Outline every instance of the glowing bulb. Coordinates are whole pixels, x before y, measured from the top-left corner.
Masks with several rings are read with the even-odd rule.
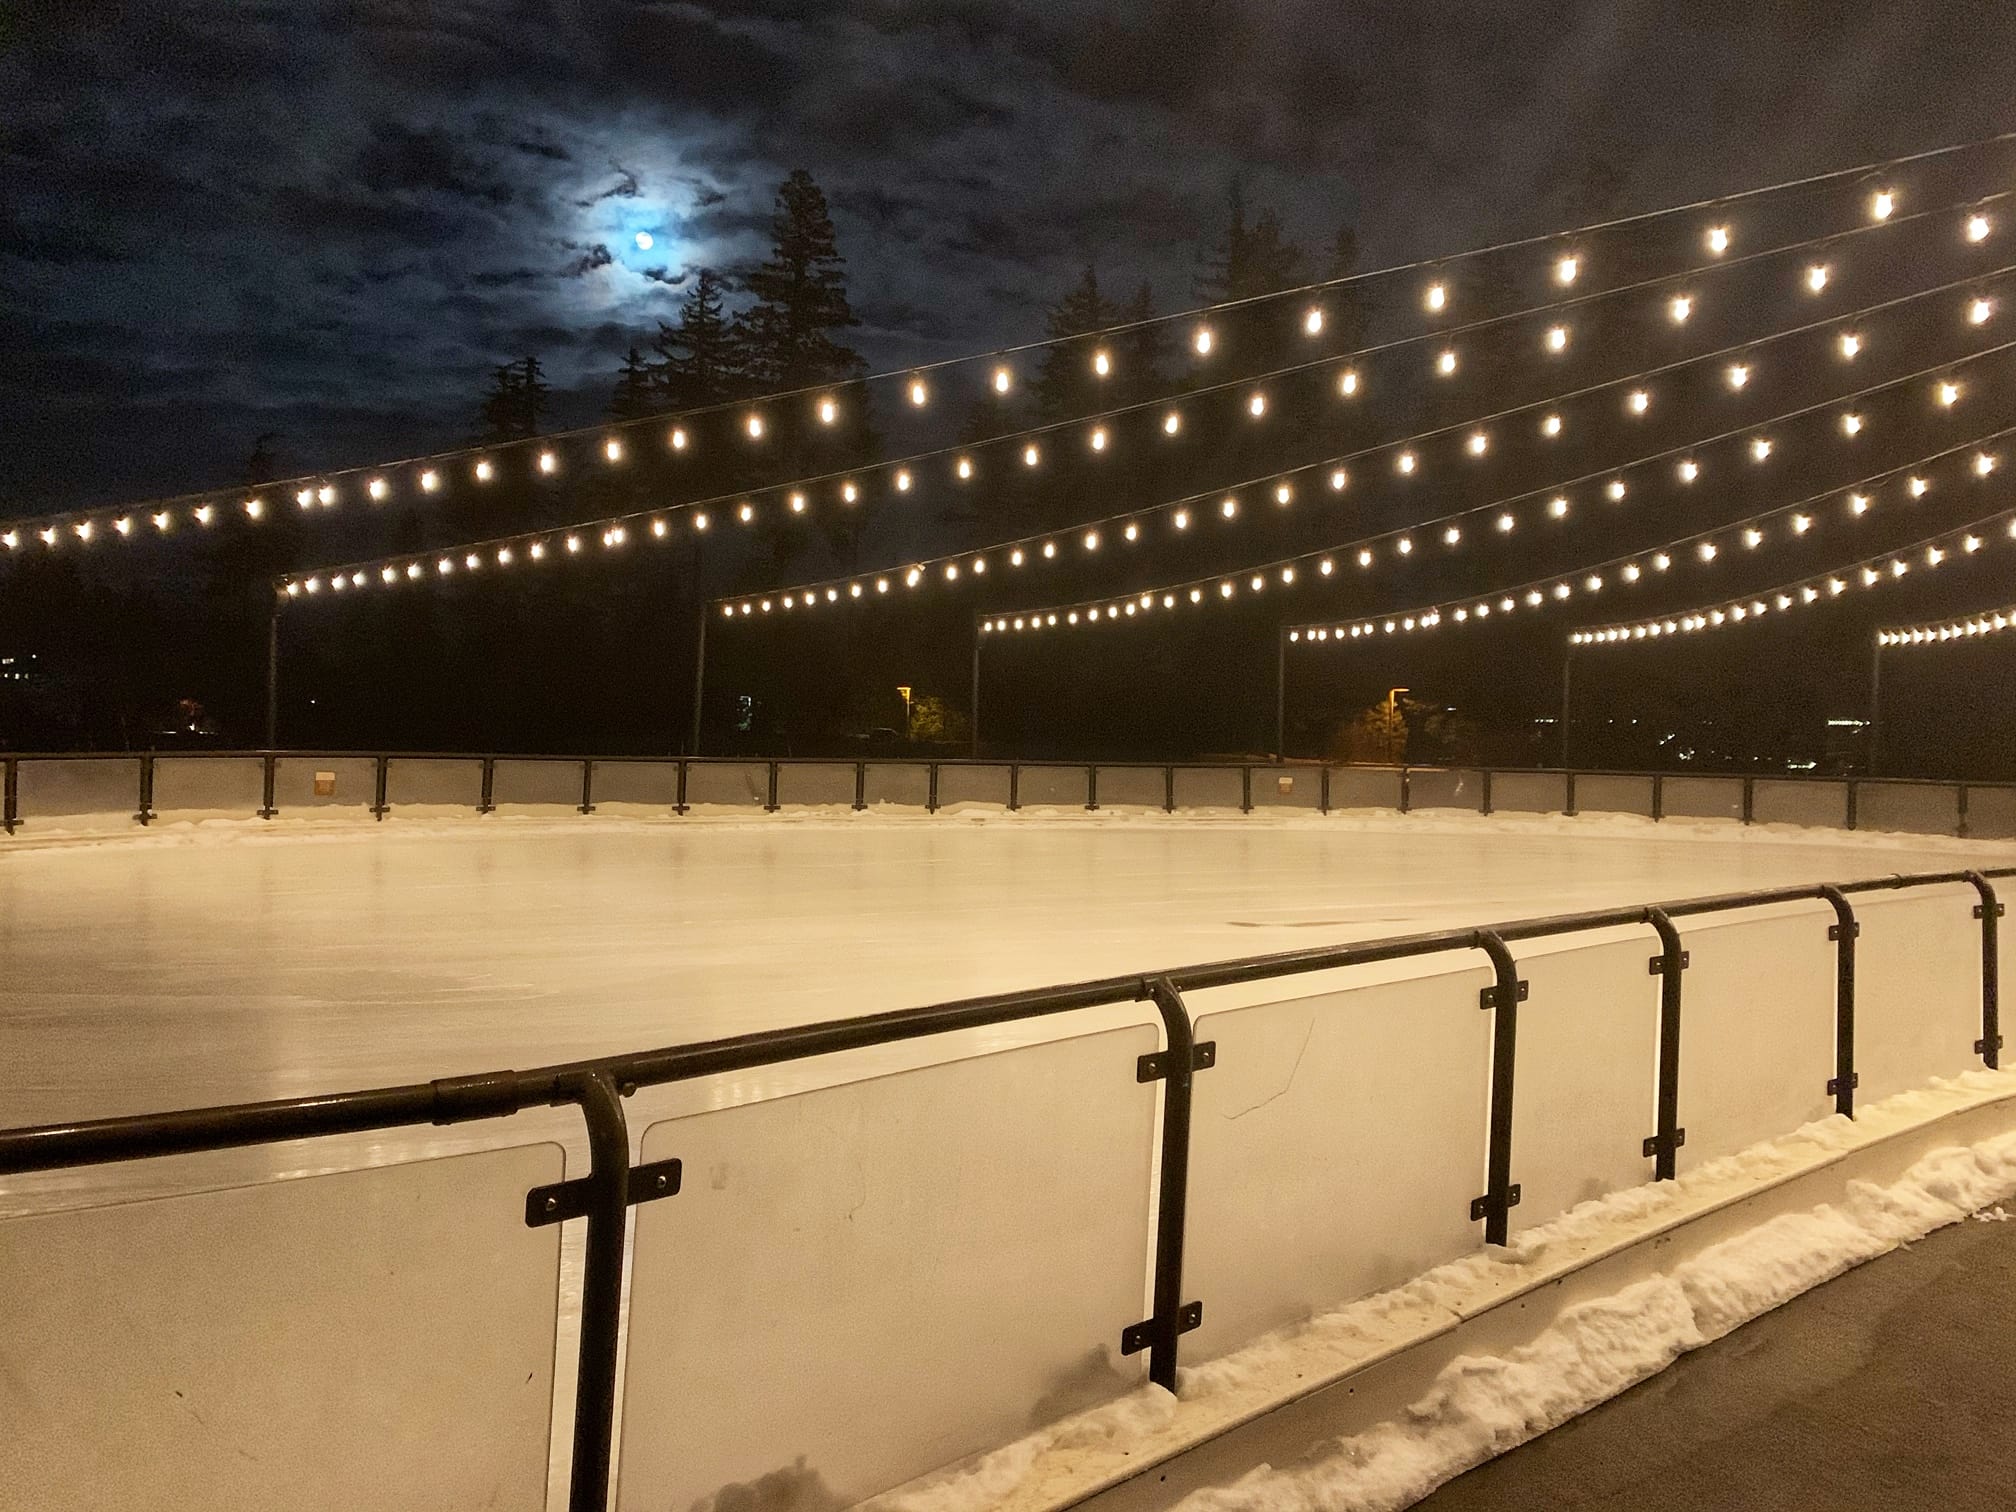
[[[1859,517],[1868,511],[1871,502],[1867,495],[1859,494],[1850,494],[1849,501],[1851,514]]]
[[[1612,502],[1621,501],[1626,495],[1626,485],[1622,479],[1614,479],[1606,486],[1606,494]]]
[[[1971,325],[1982,325],[1989,320],[1993,312],[1992,301],[1984,297],[1977,297],[1970,302],[1967,317]]]
[[[1970,243],[1978,243],[1986,239],[1992,228],[1989,218],[1984,214],[1977,213],[1970,216],[1966,223],[1965,236]]]
[[[172,516],[169,512],[164,510],[151,515],[151,522],[158,532],[166,533],[172,525]]]
[[[1447,546],[1455,546],[1461,541],[1461,529],[1453,525],[1446,528],[1442,534],[1442,542]]]
[[[1084,549],[1089,552],[1097,550],[1100,544],[1100,536],[1098,530],[1087,531],[1083,538]]]
[[[907,469],[899,469],[894,476],[894,486],[898,492],[908,492],[912,483],[912,476]]]
[[[1557,496],[1549,501],[1548,510],[1550,516],[1557,519],[1565,517],[1569,511],[1569,502],[1565,496]]]
[[[1754,460],[1760,462],[1765,461],[1771,454],[1774,444],[1767,438],[1760,437],[1753,439],[1750,449]]]
[[[1557,282],[1564,286],[1573,284],[1579,272],[1579,257],[1572,255],[1565,255],[1557,260],[1554,271]]]
[[[1263,416],[1266,412],[1267,402],[1264,393],[1256,392],[1249,397],[1247,408],[1250,415],[1256,418]]]
[[[1171,410],[1163,417],[1162,428],[1166,435],[1174,436],[1180,431],[1181,425],[1180,415],[1177,411]]]
[[[1355,395],[1359,390],[1360,382],[1358,372],[1354,369],[1347,369],[1339,376],[1338,388],[1341,395],[1348,397]]]
[[[1054,541],[1045,541],[1042,547],[1042,555],[1047,559],[1054,559],[1057,553],[1057,548]]]
[[[852,505],[859,499],[859,488],[853,481],[843,483],[841,490],[841,496],[843,503]]]
[[[1228,496],[1221,503],[1220,509],[1221,517],[1229,520],[1236,517],[1238,507],[1236,498]]]
[[[1804,535],[1811,527],[1812,521],[1810,516],[1803,514],[1795,514],[1790,520],[1791,526],[1795,535]]]
[[[1446,349],[1439,354],[1436,360],[1436,370],[1439,375],[1447,377],[1454,374],[1457,368],[1457,355],[1453,349]]]
[[[388,585],[395,583],[397,578],[397,571],[394,567],[389,566],[382,568],[380,573],[381,581]]]
[[[537,462],[538,469],[541,473],[550,474],[557,470],[558,462],[557,454],[549,450],[540,452]]]
[[[1279,505],[1287,505],[1292,501],[1293,491],[1290,484],[1284,481],[1277,484],[1274,491],[1275,502]]]
[[[1012,386],[1012,372],[1007,366],[997,366],[994,370],[992,376],[992,387],[997,394],[1006,394]]]
[[[1026,466],[1035,467],[1040,462],[1040,453],[1038,447],[1033,443],[1026,446],[1022,454],[1022,458]]]
[[[261,518],[264,513],[264,505],[262,500],[257,497],[246,500],[243,507],[248,517],[256,520]],[[130,520],[121,519],[117,527],[123,536],[130,528]]]
[[[740,522],[746,524],[751,522],[754,517],[753,505],[744,501],[737,510],[737,517]]]
[[[1873,193],[1870,204],[1870,212],[1872,219],[1879,221],[1887,219],[1892,213],[1895,207],[1895,198],[1893,190],[1884,189]]]
[[[1402,451],[1396,459],[1396,468],[1402,475],[1411,475],[1416,471],[1417,461],[1415,454],[1411,451]]]
[[[1699,464],[1690,458],[1681,462],[1678,466],[1678,475],[1682,482],[1689,483],[1695,481],[1699,474]]]
[[[1850,412],[1841,417],[1842,429],[1846,435],[1852,437],[1860,433],[1864,424],[1863,416]]]
[[[1104,427],[1095,427],[1090,434],[1089,441],[1092,450],[1096,452],[1106,449],[1108,434]]]
[[[1368,549],[1362,549],[1358,552],[1357,559],[1358,565],[1362,568],[1368,568],[1373,564],[1374,554]]]
[[[1172,516],[1172,524],[1176,530],[1186,530],[1189,522],[1189,512],[1184,509],[1177,509]]]
[[[1123,538],[1131,543],[1139,539],[1139,528],[1136,523],[1130,522],[1123,528]]]
[[[1424,306],[1431,312],[1441,312],[1447,305],[1447,290],[1444,284],[1437,282],[1428,286],[1424,295]]]
[[[1556,325],[1549,328],[1545,335],[1545,344],[1548,350],[1555,353],[1563,352],[1568,344],[1569,332],[1565,326]]]
[[[957,563],[946,563],[943,569],[943,574],[946,580],[955,581],[959,576],[959,569]]]
[[[1937,388],[1937,401],[1943,407],[1952,407],[1958,400],[1961,390],[1957,383],[1950,381],[1942,381]]]
[[[1731,241],[1729,228],[1724,224],[1709,228],[1706,234],[1706,244],[1711,254],[1720,255],[1728,251]]]
[[[570,535],[565,538],[565,549],[570,553],[578,553],[581,549],[581,539],[575,535]]]
[[[1726,378],[1729,385],[1732,389],[1740,390],[1747,384],[1750,374],[1749,366],[1742,364],[1733,364],[1726,370]]]
[[[1502,533],[1510,533],[1515,527],[1517,519],[1509,512],[1500,514],[1496,521],[1496,528]]]
[[[331,485],[323,485],[317,491],[316,497],[319,504],[324,507],[331,507],[336,501],[336,489]]]
[[[1103,348],[1095,352],[1092,359],[1092,367],[1096,375],[1103,378],[1110,375],[1112,368],[1111,355]]]
[[[973,464],[970,458],[961,456],[955,464],[955,475],[962,480],[971,480],[974,471]]]
[[[1997,464],[1996,458],[1985,452],[1977,452],[1973,461],[1973,468],[1977,476],[1987,476],[1994,471]]]
[[[1831,270],[1827,264],[1812,264],[1806,270],[1805,281],[1809,291],[1817,294],[1827,286]]]
[[[1409,555],[1414,547],[1410,537],[1402,536],[1395,544],[1395,550],[1401,555]]]
[[[1843,333],[1840,337],[1838,343],[1840,354],[1844,360],[1852,360],[1860,352],[1862,345],[1861,337],[1854,333]]]
[[[928,402],[928,389],[922,378],[913,378],[908,385],[907,393],[909,401],[914,407],[922,407]]]
[[[418,562],[411,562],[406,569],[406,574],[409,580],[418,580],[423,574],[423,566]]]
[[[1011,551],[1009,560],[1012,567],[1017,567],[1023,565],[1025,558],[1025,554],[1019,547]]]
[[[1337,468],[1332,471],[1329,476],[1329,484],[1333,492],[1342,492],[1348,484],[1348,474],[1345,469]]]
[[[821,399],[817,407],[818,418],[822,424],[831,425],[837,421],[838,413],[837,402],[829,396]]]
[[[304,488],[297,491],[295,497],[297,504],[305,509],[311,506],[314,501],[314,491],[308,488]]]
[[[696,531],[704,532],[709,528],[710,520],[706,512],[698,512],[694,517],[693,523]]]
[[[794,491],[789,497],[788,502],[790,510],[794,513],[804,513],[807,507],[807,498],[803,493]]]
[[[1629,396],[1627,402],[1628,407],[1633,414],[1643,415],[1649,410],[1650,398],[1648,391],[1640,389],[1632,392]]]
[[[1706,562],[1714,560],[1717,554],[1717,547],[1711,542],[1701,542],[1697,548],[1697,553],[1701,561]]]
[[[1193,337],[1193,347],[1198,356],[1205,356],[1211,353],[1214,343],[1213,333],[1209,325],[1197,327]]]
[[[1322,332],[1324,321],[1324,313],[1321,307],[1312,307],[1305,312],[1303,323],[1303,330],[1306,335],[1315,336]]]
[[[1562,417],[1557,413],[1551,413],[1542,419],[1541,430],[1543,435],[1551,438],[1561,434],[1563,426]]]
[[[1691,296],[1681,295],[1671,298],[1668,307],[1669,318],[1676,324],[1684,323],[1691,314],[1693,301]]]
[[[1655,555],[1652,560],[1656,571],[1667,571],[1671,564],[1671,557],[1667,554],[1662,552]]]
[[[1488,436],[1482,430],[1471,434],[1466,443],[1467,448],[1472,456],[1483,456],[1489,448]]]

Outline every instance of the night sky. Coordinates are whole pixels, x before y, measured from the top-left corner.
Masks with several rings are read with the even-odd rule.
[[[791,167],[808,167],[831,195],[870,363],[900,365],[1040,335],[1043,308],[1091,261],[1117,290],[1148,278],[1163,309],[1187,305],[1235,177],[1313,250],[1350,221],[1372,266],[1551,228],[1593,163],[1614,168],[1626,212],[2005,129],[2016,20],[2007,4],[1396,4],[907,0],[702,6],[641,0],[363,0],[157,4],[11,5],[0,21],[0,514],[231,481],[259,432],[276,431],[289,468],[363,462],[464,440],[490,366],[535,349],[554,375],[563,421],[599,414],[621,351],[673,312],[694,266],[747,264],[760,256],[774,187]]]

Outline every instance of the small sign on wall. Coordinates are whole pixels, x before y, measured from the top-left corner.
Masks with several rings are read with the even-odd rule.
[[[336,773],[332,771],[316,771],[313,780],[313,792],[315,797],[330,797],[335,795],[336,787]]]
[[[1277,790],[1279,794],[1284,795],[1292,794],[1294,787],[1294,777],[1290,775],[1278,775],[1277,780]]]

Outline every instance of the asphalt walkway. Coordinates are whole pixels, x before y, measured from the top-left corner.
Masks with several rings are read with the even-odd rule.
[[[1661,1374],[1548,1434],[1453,1481],[1417,1505],[1417,1512],[1695,1512],[1726,1508],[1750,1512],[1965,1512],[2016,1509],[2016,1482],[2007,1455],[2016,1421],[2016,1223],[1969,1220],[1858,1268],[1680,1360]]]

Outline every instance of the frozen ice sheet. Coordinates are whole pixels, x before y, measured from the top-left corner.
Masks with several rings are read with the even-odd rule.
[[[1749,887],[1953,867],[1956,854],[2006,856],[2011,847],[1598,819],[1383,816],[1238,820],[995,817],[678,821],[460,821],[316,831],[237,824],[74,845],[0,846],[0,1124],[15,1125],[361,1087],[637,1049],[997,991],[1419,929]]]

